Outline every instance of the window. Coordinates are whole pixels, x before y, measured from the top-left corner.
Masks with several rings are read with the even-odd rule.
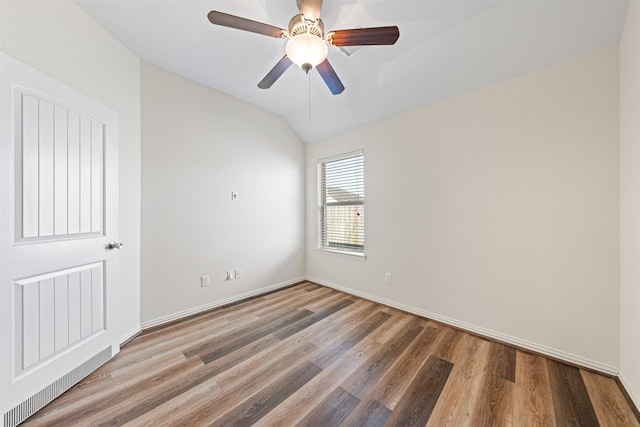
[[[317,171],[318,177],[318,249],[354,254],[364,256],[364,157],[363,152],[359,151],[318,161]]]

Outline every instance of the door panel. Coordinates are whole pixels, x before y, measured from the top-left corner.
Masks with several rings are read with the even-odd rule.
[[[16,365],[18,375],[53,356],[81,343],[104,330],[105,299],[103,282],[104,270],[103,263],[95,263],[14,281],[16,298],[15,309],[15,316],[20,321],[15,323],[14,336],[16,341],[14,346]]]
[[[22,196],[22,203],[17,198],[16,205],[20,221],[16,223],[16,233],[21,239],[54,238],[67,238],[71,235],[94,233],[101,233],[103,229],[104,193],[104,140],[105,124],[41,94],[36,94],[24,88],[14,90],[15,96],[19,98],[20,107],[15,110],[16,118],[22,130],[22,138],[16,141],[16,151],[23,154],[16,159],[22,172],[16,178],[16,192]]]

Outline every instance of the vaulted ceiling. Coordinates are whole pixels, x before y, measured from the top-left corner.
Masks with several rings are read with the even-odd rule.
[[[285,40],[213,25],[206,19],[209,10],[216,10],[285,28],[298,11],[295,0],[162,0],[75,0],[85,11],[143,60],[270,111],[282,117],[304,142],[312,142],[415,109],[599,49],[617,44],[623,28],[628,4],[627,0],[514,0],[500,1],[478,0],[324,0],[321,16],[326,30],[393,25],[399,26],[400,37],[396,45],[363,47],[349,57],[334,46],[329,49],[329,59],[346,88],[342,94],[335,96],[331,94],[315,69],[308,76],[293,65],[269,90],[258,89],[257,84],[284,54]]]

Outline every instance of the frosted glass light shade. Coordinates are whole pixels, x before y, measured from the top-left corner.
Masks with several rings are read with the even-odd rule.
[[[291,61],[300,67],[304,69],[303,65],[308,64],[314,67],[321,63],[326,59],[328,52],[327,43],[322,39],[316,36],[307,33],[303,33],[295,36],[288,41],[286,48],[286,54]]]

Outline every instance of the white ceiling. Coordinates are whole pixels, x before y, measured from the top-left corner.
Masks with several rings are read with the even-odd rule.
[[[286,28],[291,17],[298,13],[295,0],[213,0],[207,1],[169,0],[75,0],[83,9],[137,55],[146,61],[273,112],[282,117],[304,142],[314,142],[363,125],[431,104],[595,50],[617,44],[621,36],[628,4],[627,0],[510,0],[504,1],[462,0],[324,0],[322,12],[325,30],[394,25],[400,28],[400,37],[396,45],[367,47],[348,57],[334,47],[330,47],[329,59],[347,89],[341,94],[333,97],[315,69],[308,76],[294,65],[268,90],[258,89],[257,84],[284,54],[286,40],[278,39],[210,24],[206,14],[212,9]]]

